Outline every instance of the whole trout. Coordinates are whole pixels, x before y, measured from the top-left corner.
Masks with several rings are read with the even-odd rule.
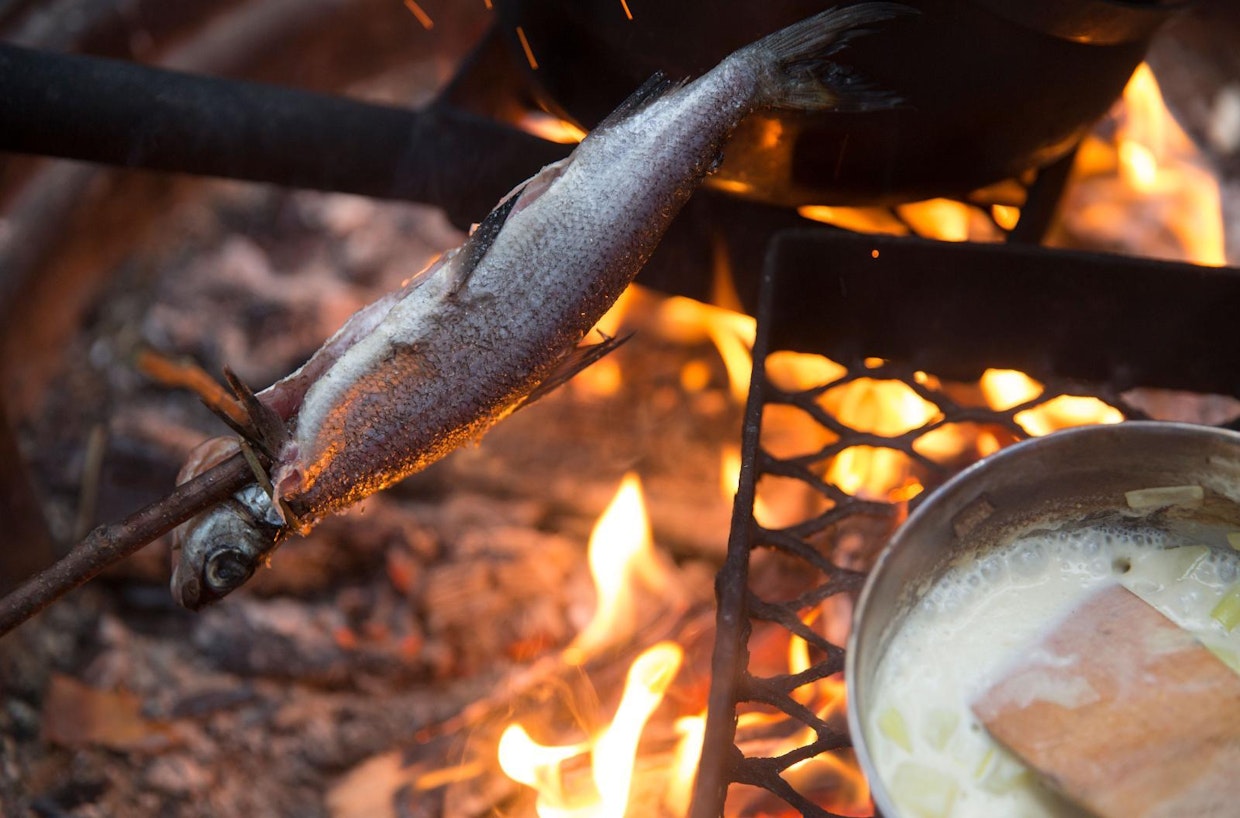
[[[823,12],[738,50],[701,78],[682,86],[651,82],[601,124],[565,160],[546,167],[507,196],[461,245],[397,291],[359,311],[299,370],[258,395],[250,407],[265,416],[265,448],[272,459],[269,487],[254,485],[185,524],[176,534],[172,594],[191,610],[217,599],[241,585],[289,531],[305,532],[315,522],[427,466],[496,424],[578,359],[577,345],[640,271],[677,212],[720,160],[722,147],[737,125],[753,111],[776,106],[812,110],[885,107],[892,100],[826,59],[869,24],[906,13],[908,8],[890,3],[864,3]],[[217,437],[190,458],[179,479],[186,480],[235,451],[236,443]]]

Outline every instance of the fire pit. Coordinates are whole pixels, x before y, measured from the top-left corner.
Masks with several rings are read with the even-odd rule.
[[[648,285],[753,312],[754,318],[637,289],[609,320],[608,332],[636,326],[639,336],[600,367],[501,427],[484,442],[282,550],[251,591],[193,618],[169,608],[160,545],[15,633],[4,643],[5,809],[58,813],[190,814],[471,815],[598,808],[642,814],[741,814],[870,815],[868,792],[848,749],[841,670],[851,602],[875,553],[919,497],[968,463],[1020,438],[1082,423],[1162,416],[1234,425],[1237,366],[1226,307],[1237,302],[1235,271],[1094,256],[853,236],[805,217],[903,235],[1000,239],[1024,206],[1021,230],[1035,238],[1049,226],[1066,162],[1033,184],[994,187],[975,201],[877,208],[805,207],[800,214],[708,193],[696,200],[643,278]],[[111,177],[106,215],[133,212],[154,229],[116,241],[88,218],[21,302],[25,319],[10,326],[7,403],[60,542],[159,495],[188,446],[217,429],[201,407],[138,379],[124,359],[135,336],[262,384],[289,371],[351,310],[460,238],[434,209],[225,183],[176,183],[132,175]],[[1093,143],[1082,151],[1055,236],[1110,249],[1083,217],[1104,175]],[[459,21],[427,1],[396,8],[417,42],[476,33],[489,18],[483,4]],[[367,86],[371,99],[409,94],[450,69],[431,58]],[[656,550],[640,525],[621,533],[594,518],[641,518],[631,469],[640,474]],[[558,124],[500,94],[486,106],[529,128]],[[630,597],[590,580],[585,551],[594,538],[598,577],[630,577]],[[444,99],[479,99],[478,74],[460,73]],[[1169,303],[1183,304],[1188,326],[1158,320]],[[85,332],[64,293],[81,293]],[[720,568],[717,630],[710,578]],[[454,202],[452,220],[469,222],[468,205]],[[1187,389],[1187,397],[1137,387]],[[473,65],[498,58],[484,47]],[[167,214],[151,218],[154,194]]]

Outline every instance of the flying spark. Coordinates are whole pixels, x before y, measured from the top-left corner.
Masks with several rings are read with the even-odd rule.
[[[538,64],[523,30],[521,26],[516,26],[516,32],[530,67],[534,70],[538,70]]]
[[[431,30],[434,25],[433,21],[430,17],[418,4],[415,0],[404,0],[404,4],[411,12],[422,26],[427,30]]]

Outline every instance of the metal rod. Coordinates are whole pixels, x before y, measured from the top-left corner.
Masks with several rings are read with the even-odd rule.
[[[742,436],[742,466],[735,498],[727,554],[716,580],[717,614],[710,690],[702,750],[689,813],[690,818],[715,818],[722,815],[728,786],[735,778],[736,769],[742,758],[734,743],[737,723],[736,705],[748,665],[748,639],[751,626],[747,610],[750,550],[757,524],[753,517],[765,382],[761,374],[769,346],[768,333],[774,275],[773,254],[764,267],[758,312],[758,329],[753,352],[754,370],[746,406]]]
[[[1055,377],[1111,385],[1119,391],[1141,386],[1240,396],[1240,344],[1234,335],[1234,308],[1240,301],[1240,270],[1020,245],[951,244],[913,239],[848,235],[828,230],[799,230],[782,234],[776,241],[775,259],[781,285],[772,315],[772,348],[819,352],[838,360],[858,360],[867,356],[886,358],[957,380],[974,380],[986,367],[1016,368],[1042,380]]]
[[[0,43],[0,150],[62,157],[135,168],[216,176],[442,205],[454,219],[478,219],[514,184],[568,153],[570,146],[551,143],[504,124],[441,105],[414,111],[263,84],[198,76],[114,60],[49,53]]]
[[[1018,223],[1008,236],[1008,242],[1015,244],[1038,245],[1042,243],[1050,229],[1060,205],[1064,191],[1079,149],[1079,144],[1067,154],[1039,172],[1035,181],[1029,189],[1026,203],[1022,208]]]

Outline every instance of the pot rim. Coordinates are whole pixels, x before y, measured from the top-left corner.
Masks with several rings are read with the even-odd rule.
[[[985,485],[991,473],[1003,473],[1022,460],[1051,448],[1079,447],[1082,439],[1117,435],[1147,440],[1155,437],[1192,438],[1204,443],[1208,441],[1222,442],[1236,449],[1240,462],[1240,432],[1197,424],[1161,421],[1125,421],[1118,424],[1077,427],[1018,442],[965,468],[929,495],[910,515],[880,553],[867,577],[854,610],[845,656],[845,683],[847,692],[847,723],[857,761],[868,782],[877,813],[888,818],[898,818],[901,814],[895,805],[871,755],[863,722],[862,697],[853,693],[859,690],[859,661],[867,645],[873,650],[875,642],[884,635],[866,628],[867,614],[895,556],[918,543],[919,530],[941,513],[941,508],[966,493],[969,497],[981,496],[974,488]]]

